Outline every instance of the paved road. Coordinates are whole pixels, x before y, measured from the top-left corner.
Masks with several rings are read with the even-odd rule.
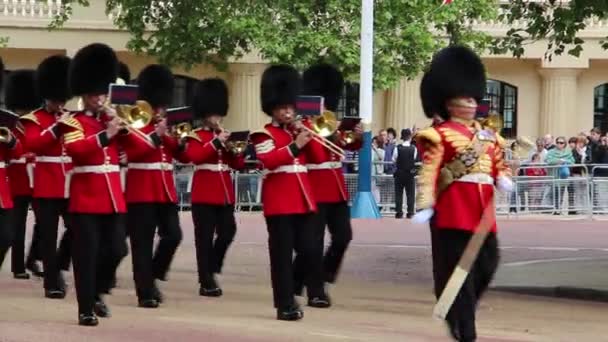
[[[103,319],[97,328],[77,327],[74,291],[70,291],[66,301],[43,300],[40,280],[16,281],[10,277],[7,259],[0,275],[0,342],[43,341],[220,341],[447,341],[444,325],[429,316],[434,302],[431,291],[431,272],[428,227],[411,225],[404,220],[355,221],[355,239],[347,257],[340,282],[331,291],[335,304],[331,310],[305,308],[305,320],[296,323],[275,321],[272,307],[264,219],[251,213],[238,216],[239,231],[235,245],[229,252],[224,275],[220,279],[225,291],[224,297],[216,299],[198,297],[192,230],[188,213],[183,217],[184,241],[175,260],[169,282],[161,284],[168,301],[158,310],[137,309],[130,271],[130,257],[120,267],[119,287],[108,300],[113,310],[113,319]],[[608,272],[600,272],[602,263],[608,259],[608,228],[604,222],[582,221],[549,221],[532,219],[503,221],[500,225],[500,240],[502,247],[502,265],[496,280],[497,285],[513,285],[514,279],[539,286],[556,285],[568,280],[566,285],[608,287]],[[608,341],[606,321],[608,306],[604,303],[529,296],[491,291],[479,307],[479,341]]]

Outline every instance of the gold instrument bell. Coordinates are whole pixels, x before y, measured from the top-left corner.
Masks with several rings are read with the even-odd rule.
[[[338,128],[338,121],[334,113],[329,111],[324,111],[321,115],[315,116],[311,118],[312,125],[312,129],[319,135],[324,138],[329,137],[335,133]]]
[[[225,144],[228,151],[235,155],[238,155],[244,153],[249,142],[245,141],[227,141]]]
[[[173,133],[177,138],[182,139],[189,135],[192,131],[192,125],[188,122],[183,122],[179,123],[173,127]]]
[[[9,142],[11,139],[11,133],[9,129],[5,127],[0,127],[0,142],[5,143],[5,142]]]
[[[485,128],[483,129],[489,129],[497,133],[501,132],[503,128],[503,124],[502,117],[496,113],[492,113],[487,116],[487,117],[480,120],[480,124]]]
[[[136,129],[140,129],[148,125],[152,121],[153,117],[153,110],[150,104],[146,101],[137,100],[135,105],[121,105],[117,106],[116,111],[118,116],[128,125],[132,128]]]

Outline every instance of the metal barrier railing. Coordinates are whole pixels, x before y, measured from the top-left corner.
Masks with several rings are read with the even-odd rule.
[[[581,173],[564,178],[560,178],[559,171],[560,165],[535,165],[521,166],[520,170],[536,168],[542,168],[546,170],[546,176],[513,176],[514,191],[508,194],[496,192],[497,214],[509,217],[514,217],[530,215],[580,215],[591,218],[601,217],[608,214],[608,166],[592,166],[580,164],[581,165],[568,165],[569,168],[580,168]],[[262,174],[256,170],[250,170],[246,172],[234,172],[233,177],[237,212],[261,211],[261,185],[263,178]],[[372,188],[382,215],[394,215],[396,211],[395,204],[395,187],[393,175],[373,175]],[[180,208],[186,211],[190,206],[190,200],[189,183],[191,179],[192,167],[187,165],[178,167],[175,176]],[[345,174],[346,187],[349,193],[354,196],[358,189],[358,174]],[[606,177],[593,177],[599,170],[606,170]]]

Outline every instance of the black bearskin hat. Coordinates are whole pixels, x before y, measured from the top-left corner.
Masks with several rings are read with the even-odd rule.
[[[2,59],[0,56],[0,90],[1,90],[3,85],[4,71],[4,64]]]
[[[324,96],[324,104],[327,110],[335,112],[338,106],[340,97],[344,84],[344,79],[342,73],[333,66],[328,64],[318,64],[311,67],[304,72],[302,78],[303,95]]]
[[[99,43],[94,43],[82,48],[77,52],[70,65],[69,72],[69,81],[70,89],[73,95],[78,96],[89,94],[107,94],[109,90],[109,85],[115,82],[118,74],[118,61],[115,53],[109,46]]]
[[[11,71],[7,78],[5,88],[5,104],[8,109],[12,111],[31,111],[41,106],[42,100],[38,95],[36,89],[36,70],[26,69]]]
[[[140,73],[137,80],[138,88],[138,99],[147,101],[153,108],[166,107],[172,103],[173,98],[174,82],[174,78],[170,69],[165,66],[157,64],[151,64],[144,68]]]
[[[297,70],[291,66],[285,65],[273,65],[266,69],[262,75],[261,86],[261,101],[262,109],[267,115],[272,116],[272,110],[278,106],[285,105],[291,105],[296,106],[297,98],[300,92],[300,76]]]
[[[425,72],[422,78],[420,86],[420,96],[424,113],[427,118],[433,118],[437,114],[436,105],[436,100],[434,96],[433,90],[431,89],[430,76],[430,72]]]
[[[62,55],[55,55],[47,58],[41,62],[37,69],[36,78],[36,83],[39,96],[43,99],[65,102],[71,98],[68,83],[68,71],[70,63],[70,58]]]
[[[212,115],[226,116],[227,114],[229,105],[228,100],[228,88],[226,84],[222,79],[216,78],[209,78],[198,81],[194,91],[192,109],[193,107],[194,115],[198,118],[205,118]]]
[[[471,97],[476,99],[478,103],[483,99],[486,91],[486,83],[485,68],[479,56],[469,48],[461,46],[453,46],[442,49],[434,57],[428,75],[428,92],[434,98],[433,105],[439,115],[446,120],[449,116],[446,105],[447,101],[453,98],[460,97]]]
[[[131,80],[131,75],[129,67],[125,63],[121,62],[119,62],[119,67],[118,78],[122,79],[126,84],[129,84]]]

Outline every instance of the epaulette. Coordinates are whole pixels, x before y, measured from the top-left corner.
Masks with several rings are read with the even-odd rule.
[[[252,137],[253,135],[260,134],[265,135],[272,139],[273,139],[273,137],[271,133],[266,129],[264,128],[260,128],[262,129],[255,130],[251,132],[250,132],[249,136]]]
[[[25,134],[25,129],[23,125],[20,121],[18,121],[15,126],[15,130],[21,133],[21,134]]]
[[[36,125],[40,125],[38,119],[34,113],[38,110],[36,110],[24,115],[23,115],[18,119],[20,120],[24,120],[32,122],[36,124]]]
[[[197,141],[202,142],[202,141],[196,132],[201,129],[199,128],[197,128],[189,133],[189,134],[185,136],[185,139],[192,139]]]
[[[84,131],[84,130],[81,124],[74,116],[74,114],[71,114],[71,115],[58,121],[59,124],[62,124],[80,131]]]
[[[441,143],[441,136],[437,130],[433,127],[427,127],[417,132],[414,138],[417,142],[421,140],[418,139],[423,139],[428,141],[433,144],[436,145]]]

